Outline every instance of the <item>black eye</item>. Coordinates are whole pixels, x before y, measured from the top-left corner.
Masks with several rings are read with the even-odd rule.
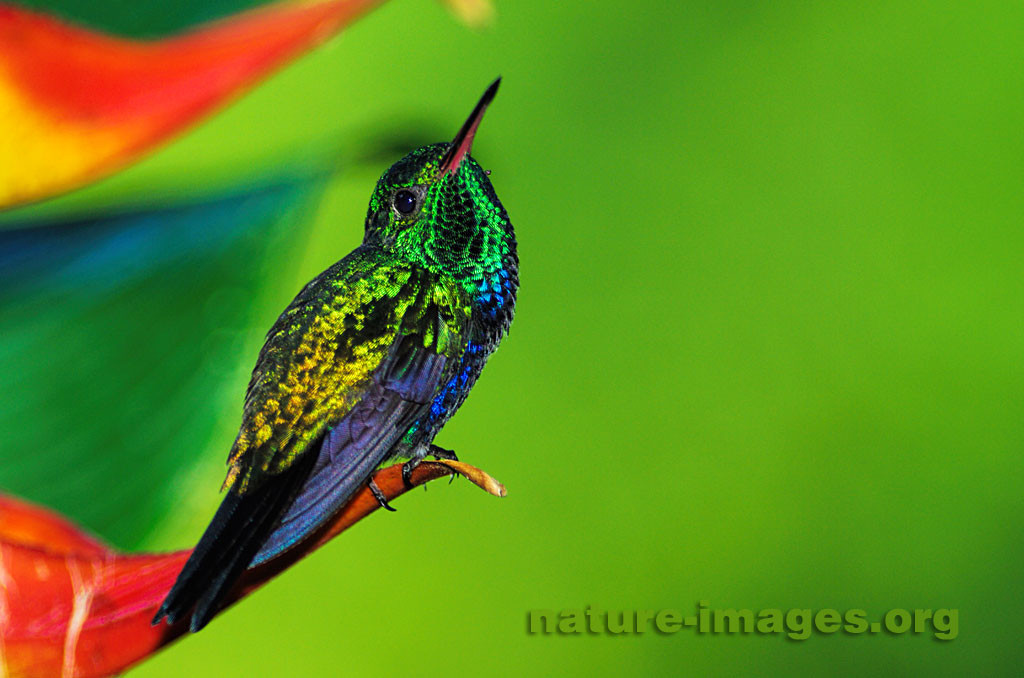
[[[410,190],[398,190],[393,197],[393,204],[396,210],[401,214],[410,214],[416,209],[416,197]]]

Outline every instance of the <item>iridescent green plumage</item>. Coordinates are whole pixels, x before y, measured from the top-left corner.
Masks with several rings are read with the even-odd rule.
[[[470,298],[454,280],[406,263],[387,262],[382,249],[363,246],[331,268],[307,286],[275,324],[260,355],[247,394],[242,426],[230,457],[231,470],[225,485],[243,493],[252,485],[284,470],[334,423],[340,421],[358,401],[398,337],[415,336],[421,349],[450,357],[453,365],[465,349],[471,313]]]
[[[485,94],[453,143],[429,145],[406,156],[381,177],[371,197],[362,245],[307,285],[274,324],[261,351],[246,396],[242,424],[229,458],[228,494],[154,621],[167,617],[172,623],[195,606],[191,629],[198,630],[212,617],[228,589],[245,567],[272,559],[313,532],[343,506],[384,461],[407,457],[413,465],[426,455],[437,432],[464,401],[488,357],[507,332],[512,319],[518,282],[518,264],[512,227],[484,171],[467,153],[478,123],[497,88],[497,81]]]

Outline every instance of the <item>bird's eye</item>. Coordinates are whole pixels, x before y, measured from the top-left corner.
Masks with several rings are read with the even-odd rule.
[[[417,201],[415,194],[408,190],[400,190],[395,193],[392,201],[395,208],[400,214],[406,215],[410,214],[415,210]]]

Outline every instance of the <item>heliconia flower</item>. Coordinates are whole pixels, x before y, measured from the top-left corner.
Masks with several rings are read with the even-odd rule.
[[[278,2],[221,19],[176,36],[155,40],[131,40],[77,27],[47,15],[0,2],[0,209],[40,199],[86,184],[127,165],[268,76],[273,71],[329,37],[384,0],[313,0],[302,2]]]
[[[115,551],[52,511],[0,494],[0,675],[8,678],[95,677],[118,674],[187,632],[187,619],[174,626],[150,625],[153,616],[191,551],[157,554],[128,554]],[[248,571],[229,599],[235,602],[378,508],[377,501],[366,487],[316,534],[278,558]],[[456,461],[423,462],[412,474],[413,487],[458,472],[497,497],[505,495],[504,487],[480,469]],[[389,501],[407,491],[399,464],[381,470],[374,478]]]

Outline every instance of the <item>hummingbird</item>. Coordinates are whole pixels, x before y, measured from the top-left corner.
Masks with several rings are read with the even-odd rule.
[[[465,400],[488,358],[510,329],[519,284],[516,240],[509,217],[494,191],[488,174],[469,153],[479,125],[500,84],[500,77],[488,87],[451,143],[437,143],[416,149],[390,167],[378,181],[370,199],[362,244],[307,284],[274,323],[259,354],[246,392],[241,426],[230,452],[222,502],[152,621],[174,623],[190,614],[192,633],[206,626],[244,570],[277,557],[323,526],[359,489],[368,485],[382,507],[392,510],[372,477],[385,464],[402,460],[402,475],[408,485],[411,472],[427,455],[454,460],[456,454],[432,443],[437,433]]]

